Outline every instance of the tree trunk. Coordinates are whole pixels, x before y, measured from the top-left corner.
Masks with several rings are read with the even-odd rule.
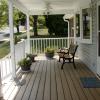
[[[16,25],[17,33],[21,32],[19,30],[19,25]]]
[[[34,19],[33,26],[34,36],[38,36],[37,27],[38,15],[34,15],[33,18]]]

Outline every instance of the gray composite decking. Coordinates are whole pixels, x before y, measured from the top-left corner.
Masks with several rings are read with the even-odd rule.
[[[32,72],[25,74],[23,74],[23,79],[27,80],[26,81],[26,84],[22,86],[17,86],[13,83],[15,82],[9,82],[3,87],[4,99],[7,100],[100,100],[100,88],[83,88],[82,83],[81,85],[80,77],[84,77],[94,76],[94,75],[83,63],[78,60],[76,61],[76,65],[77,69],[76,70],[74,69],[72,64],[70,63],[66,63],[63,70],[60,69],[61,65],[56,59],[52,60],[46,60],[36,61],[36,62],[32,64]]]

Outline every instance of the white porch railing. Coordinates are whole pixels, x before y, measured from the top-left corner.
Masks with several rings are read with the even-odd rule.
[[[35,38],[30,40],[31,53],[35,53],[40,54],[41,53],[45,53],[45,49],[48,47],[53,48],[55,49],[55,53],[59,48],[65,47],[69,47],[69,44],[72,42],[74,42],[74,38],[73,37],[67,38],[68,37],[63,37],[61,38]]]
[[[12,70],[11,65],[11,61],[10,54],[4,57],[5,58],[0,59],[0,64],[1,76],[1,80],[3,80],[11,75]]]
[[[25,58],[25,41],[26,40],[22,41],[19,43],[15,45],[15,56],[16,66],[16,70],[19,68],[18,63],[21,59]]]
[[[9,55],[5,56],[4,58],[0,59],[0,64],[1,76],[2,81],[3,80],[10,76],[12,71],[11,62],[11,57],[9,52]],[[16,67],[16,71],[19,67],[18,65],[18,61],[19,61],[23,58],[25,57],[25,41],[21,41],[21,42],[15,45],[15,55]]]
[[[55,49],[55,53],[59,48],[66,47],[68,47],[69,44],[73,42],[74,42],[74,38],[72,37],[68,38],[62,37],[64,38],[38,38],[30,39],[30,43],[31,51],[30,49],[31,53],[35,54],[34,53],[40,54],[41,53],[45,53],[45,49],[48,47],[51,47]],[[5,57],[1,59],[0,60],[1,77],[2,81],[3,80],[9,76],[11,75],[12,70],[11,63],[11,59],[10,54]],[[27,40],[23,40],[25,41],[22,41],[19,43],[15,45],[15,54],[16,68],[16,72],[19,67],[17,64],[18,64],[18,60],[19,61],[25,57],[28,47],[27,49]]]

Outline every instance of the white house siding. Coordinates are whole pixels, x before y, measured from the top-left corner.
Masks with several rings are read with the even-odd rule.
[[[96,11],[97,7],[96,4],[96,0],[92,0],[92,17],[93,15],[92,20],[92,44],[81,44],[83,43],[79,44],[79,57],[92,71],[96,73],[97,71],[97,9]]]

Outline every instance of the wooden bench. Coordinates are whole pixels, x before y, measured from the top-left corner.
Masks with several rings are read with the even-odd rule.
[[[68,48],[60,48],[57,52],[59,56],[59,63],[61,58],[62,60],[64,55],[66,53],[68,53]]]
[[[63,67],[66,62],[67,59],[70,63],[72,62],[75,69],[76,69],[75,63],[74,59],[76,51],[78,47],[78,45],[72,44],[71,44],[68,50],[68,52],[61,52],[57,53],[59,54],[59,62],[61,58],[63,59],[63,63],[62,64],[61,69],[63,69]],[[72,60],[72,61],[71,62],[71,60]]]

